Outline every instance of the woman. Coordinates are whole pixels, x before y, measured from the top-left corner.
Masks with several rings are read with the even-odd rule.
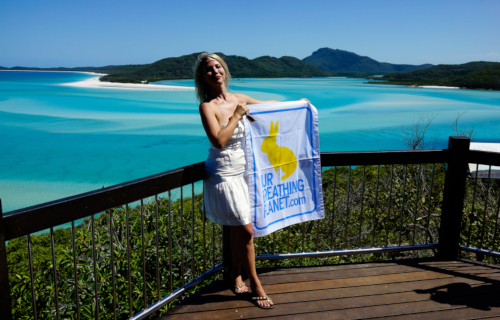
[[[251,218],[247,183],[244,175],[246,162],[244,152],[245,138],[244,127],[240,120],[249,110],[246,104],[258,104],[278,101],[263,101],[257,100],[243,94],[228,92],[228,83],[230,79],[230,74],[225,62],[217,54],[202,53],[198,58],[195,74],[195,81],[198,98],[201,102],[199,110],[204,128],[210,142],[209,156],[205,163],[207,177],[204,183],[204,203],[205,213],[209,219],[215,223],[231,226],[231,236],[233,264],[231,274],[234,280],[235,292],[239,294],[249,292],[241,277],[241,267],[243,267],[249,277],[253,300],[258,307],[268,309],[273,307],[273,302],[266,294],[256,273],[252,222]]]
[[[233,263],[231,273],[234,280],[236,294],[249,292],[241,277],[241,267],[245,268],[253,295],[252,299],[259,308],[273,308],[273,302],[266,294],[256,273],[253,239],[253,231],[248,198],[248,186],[244,176],[245,166],[244,146],[245,142],[244,127],[240,120],[249,110],[246,104],[256,104],[274,101],[260,101],[242,94],[228,92],[228,83],[230,79],[230,73],[224,61],[217,54],[202,53],[198,58],[195,74],[195,80],[197,95],[201,103],[199,109],[203,126],[210,142],[209,156],[205,164],[207,176],[204,185],[204,203],[205,213],[209,219],[215,223],[231,226],[232,250]]]

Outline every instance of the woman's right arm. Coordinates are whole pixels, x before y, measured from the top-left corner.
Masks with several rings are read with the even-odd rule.
[[[205,102],[200,105],[199,109],[202,122],[203,126],[208,137],[213,146],[219,149],[222,149],[230,139],[232,135],[238,124],[238,122],[249,109],[245,104],[238,104],[237,108],[225,127],[221,129],[214,110],[215,106],[209,102]]]

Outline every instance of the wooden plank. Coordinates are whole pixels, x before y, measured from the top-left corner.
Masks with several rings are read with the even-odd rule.
[[[280,274],[293,274],[311,272],[323,272],[337,270],[352,269],[356,269],[378,267],[398,266],[402,265],[419,266],[434,266],[448,269],[457,267],[474,266],[474,265],[466,262],[456,261],[435,261],[423,262],[419,259],[413,262],[412,260],[408,261],[391,261],[370,263],[348,264],[325,266],[299,267],[281,268],[258,268],[259,277],[272,276]]]
[[[470,288],[463,286],[455,291],[441,302],[429,300],[432,294],[412,292],[368,296],[340,299],[330,299],[277,305],[274,309],[268,310],[252,307],[201,312],[186,314],[179,314],[167,315],[159,319],[188,319],[201,319],[205,320],[216,319],[248,319],[262,317],[285,316],[298,319],[308,313],[312,313],[316,316],[319,312],[334,311],[340,315],[332,317],[336,319],[341,318],[350,319],[372,317],[376,316],[405,314],[444,309],[450,309],[474,305],[486,305],[499,303],[500,295],[500,286],[489,285],[484,287],[481,294],[469,296]]]
[[[288,284],[309,281],[320,281],[347,278],[356,278],[392,274],[401,274],[413,272],[421,272],[422,270],[412,266],[404,266],[396,266],[380,267],[357,269],[333,270],[325,272],[300,273],[296,274],[275,275],[274,277],[266,277],[260,280],[263,285],[277,284],[288,283]]]
[[[335,299],[394,293],[399,293],[417,290],[430,290],[434,288],[448,285],[459,286],[463,286],[468,289],[472,285],[484,284],[484,282],[463,278],[454,277],[452,278],[446,278],[434,279],[410,282],[388,283],[378,285],[355,287],[340,288],[321,290],[315,290],[315,283],[311,281],[309,290],[292,293],[284,293],[274,294],[271,296],[274,302],[279,305],[300,302],[328,299]],[[181,313],[228,309],[233,308],[250,307],[254,305],[240,297],[237,297],[233,295],[228,297],[216,295],[202,300],[185,300],[182,305],[171,311],[171,313]]]
[[[500,311],[500,303],[495,306],[490,306],[483,309],[479,307],[473,308],[461,308],[455,309],[429,312],[406,315],[393,316],[387,317],[383,317],[384,319],[393,320],[412,320],[423,319],[427,320],[432,319],[448,320],[469,319],[482,319],[486,318],[489,320],[500,320]],[[379,318],[373,318],[376,319],[383,319]]]
[[[380,305],[350,309],[346,308],[341,310],[333,310],[325,312],[314,312],[283,316],[272,318],[275,319],[312,319],[316,320],[329,319],[360,319],[385,317],[391,315],[396,317],[411,314],[420,314],[425,315],[424,319],[441,319],[438,317],[429,317],[430,312],[442,310],[465,309],[466,305],[452,305],[429,300],[410,303],[406,302],[388,305]],[[498,308],[498,295],[494,296],[488,295],[481,295],[477,296],[469,297],[467,305],[477,307],[488,306],[488,308]],[[497,315],[497,310],[490,315]],[[461,319],[460,317],[454,319]]]
[[[306,281],[320,281],[345,278],[353,278],[392,274],[403,274],[413,272],[421,272],[427,270],[425,269],[412,266],[400,265],[398,266],[378,267],[370,268],[335,270],[324,272],[301,273],[295,274],[276,275],[273,277],[263,277],[261,281],[263,285],[267,285],[285,283],[296,283]],[[467,271],[462,273],[460,268],[455,268],[450,271],[443,269],[436,269],[431,271],[433,271],[456,274],[478,274],[499,272],[497,270],[493,270],[485,267],[477,266],[470,267],[466,265]]]

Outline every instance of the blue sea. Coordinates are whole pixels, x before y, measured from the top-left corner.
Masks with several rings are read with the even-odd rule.
[[[207,154],[208,142],[200,122],[194,91],[156,91],[68,87],[60,84],[84,80],[96,76],[84,73],[20,72],[0,72],[0,196],[4,212],[41,203],[158,173],[204,160]],[[244,93],[261,100],[295,100],[307,97],[319,111],[320,141],[322,151],[398,150],[406,148],[401,131],[410,129],[419,116],[434,117],[426,136],[438,139],[435,148],[446,147],[448,136],[453,134],[451,126],[458,112],[466,112],[459,121],[461,125],[475,129],[475,142],[500,142],[500,91],[409,88],[403,86],[369,85],[362,79],[332,78],[286,79],[234,79],[230,87],[231,91]],[[179,81],[163,81],[156,84],[194,87],[193,80]]]

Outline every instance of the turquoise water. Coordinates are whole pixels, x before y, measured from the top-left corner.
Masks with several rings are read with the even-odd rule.
[[[149,91],[67,87],[59,84],[77,81],[96,76],[76,73],[34,72],[0,72],[0,195],[4,212],[57,199],[154,174],[205,160],[208,142],[200,123],[194,91]],[[445,147],[448,136],[453,134],[450,127],[458,112],[467,111],[460,122],[469,127],[474,126],[477,142],[500,142],[500,92],[487,91],[431,89],[368,85],[361,79],[331,78],[309,79],[236,79],[231,86],[231,91],[244,93],[261,100],[293,100],[306,97],[319,109],[321,151],[391,150],[404,149],[400,126],[409,127],[421,113],[435,116],[428,133],[438,138],[437,148]],[[164,81],[159,84],[193,86],[193,80],[179,81]]]

